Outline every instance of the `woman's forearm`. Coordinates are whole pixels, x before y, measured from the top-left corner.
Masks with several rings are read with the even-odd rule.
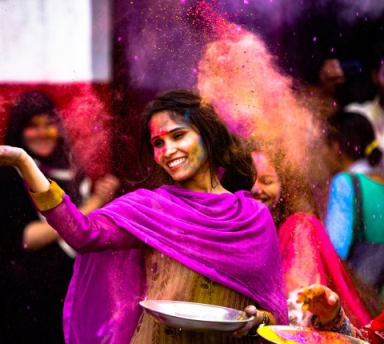
[[[44,175],[37,166],[33,159],[26,153],[22,150],[19,157],[16,162],[16,166],[19,170],[23,177],[26,181],[33,192],[43,192],[49,190],[50,183]]]
[[[32,191],[37,192],[42,192],[48,190],[50,184],[47,179],[39,169],[33,160],[23,149],[16,147],[8,146],[4,146],[0,145],[0,166],[12,166],[17,167],[24,178],[26,180]]]
[[[45,221],[33,221],[26,226],[24,230],[23,237],[23,247],[28,250],[38,250],[52,243],[57,241],[60,237],[58,233]]]

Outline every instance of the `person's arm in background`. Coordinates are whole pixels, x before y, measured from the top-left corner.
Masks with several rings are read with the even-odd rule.
[[[79,211],[60,187],[55,183],[48,180],[39,169],[31,157],[23,150],[19,148],[7,146],[0,146],[0,166],[13,166],[17,167],[32,191],[31,195],[36,204],[49,223],[60,232],[62,238],[74,249],[79,252],[99,251],[109,248],[131,247],[139,244],[140,242],[136,237],[125,231],[121,231],[114,223],[103,216],[88,218]]]
[[[304,310],[307,310],[313,314],[311,321],[313,327],[321,331],[329,331],[336,332],[358,338],[373,344],[377,344],[384,343],[384,311],[370,323],[359,329],[353,326],[341,307],[339,296],[330,289],[320,284],[315,284],[301,289],[298,294],[299,296],[297,303],[303,303]]]
[[[24,230],[23,241],[23,247],[29,250],[38,250],[60,239],[59,234],[45,221],[34,221],[27,225]],[[119,180],[115,177],[111,175],[108,175],[96,182],[94,191],[88,200],[77,209],[85,215],[87,215],[94,210],[101,207],[113,199],[120,184]]]
[[[332,181],[329,202],[326,219],[326,228],[331,241],[340,258],[345,259],[348,257],[349,251],[353,241],[353,232],[354,216],[355,212],[354,207],[354,194],[353,185],[350,176],[343,174],[337,174]]]

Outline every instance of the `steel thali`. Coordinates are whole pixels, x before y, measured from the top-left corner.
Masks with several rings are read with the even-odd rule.
[[[254,317],[248,317],[244,311],[219,306],[204,304],[189,302],[158,300],[146,300],[139,303],[145,310],[149,314],[156,320],[168,326],[189,330],[198,331],[219,331],[230,332],[238,330],[254,319]]]

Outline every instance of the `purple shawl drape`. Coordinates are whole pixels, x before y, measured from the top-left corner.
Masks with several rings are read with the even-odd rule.
[[[235,290],[257,301],[265,310],[269,310],[276,316],[279,323],[285,323],[287,315],[286,310],[286,298],[284,293],[277,235],[272,218],[267,208],[251,198],[249,192],[239,192],[234,195],[228,194],[220,195],[194,192],[175,186],[164,186],[153,192],[142,189],[119,199],[103,209],[95,211],[94,214],[102,214],[109,217],[116,225],[129,231],[147,244],[155,248],[201,274],[217,282]]]
[[[96,293],[95,284],[101,289],[108,282],[98,278],[91,283],[89,275],[96,275],[98,268],[91,262],[98,259],[89,256],[103,255],[111,249],[115,252],[129,249],[132,234],[147,244],[203,275],[223,285],[233,289],[255,300],[261,307],[274,315],[278,324],[287,324],[287,310],[279,247],[276,230],[271,215],[266,207],[252,198],[249,192],[241,191],[234,194],[212,194],[195,192],[175,186],[164,186],[153,191],[142,189],[118,198],[103,208],[95,211],[86,217],[76,211],[67,196],[58,207],[44,213],[51,224],[69,244],[82,253],[76,259],[88,261],[76,263],[74,281],[72,281],[66,302],[65,316],[68,320],[77,308],[81,312],[89,306],[90,300],[85,305],[83,299],[76,294],[89,295],[83,288],[93,288],[92,293]],[[133,277],[127,269],[125,280]],[[113,313],[112,309],[104,311]]]

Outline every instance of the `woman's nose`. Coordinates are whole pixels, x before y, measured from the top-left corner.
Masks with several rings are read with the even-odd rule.
[[[260,194],[262,190],[261,189],[260,185],[258,181],[256,181],[253,186],[251,190],[251,193],[254,194]]]
[[[168,157],[172,156],[176,151],[177,150],[176,146],[172,143],[167,143],[166,146],[165,152],[165,156]]]
[[[37,126],[35,128],[35,133],[40,137],[46,136],[45,135],[45,134],[47,131],[45,127],[41,125]]]

